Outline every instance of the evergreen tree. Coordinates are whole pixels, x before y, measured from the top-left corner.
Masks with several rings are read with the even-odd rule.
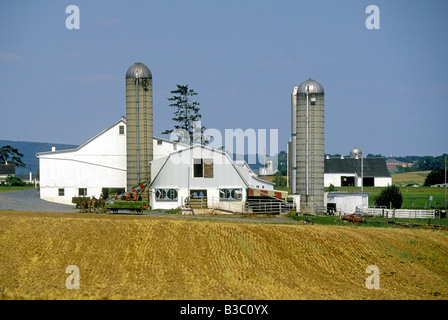
[[[192,145],[195,143],[199,143],[204,144],[208,143],[208,139],[203,136],[203,134],[206,128],[200,124],[201,117],[199,105],[198,101],[192,101],[192,97],[196,96],[197,94],[194,90],[189,88],[188,85],[181,85],[177,84],[177,89],[172,91],[171,90],[172,97],[168,98],[168,100],[173,102],[169,106],[175,108],[173,120],[178,123],[173,129],[166,130],[161,134],[176,134],[178,142],[183,142]]]
[[[427,176],[424,183],[424,186],[430,186],[436,184],[443,184],[445,181],[445,169],[439,169],[435,170],[432,170]]]
[[[9,145],[7,145],[0,148],[0,163],[6,164],[6,163],[15,165],[17,167],[26,167],[25,162],[24,164],[22,160],[23,154],[18,151],[18,149],[13,147]]]
[[[400,209],[402,205],[403,201],[402,195],[400,190],[398,186],[393,185],[387,187],[381,191],[381,193],[377,196],[375,200],[375,204],[378,206],[384,206],[388,208],[389,208],[391,203],[392,203],[392,207],[396,209]]]

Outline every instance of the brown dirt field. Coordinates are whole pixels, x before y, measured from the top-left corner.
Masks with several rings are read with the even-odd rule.
[[[0,289],[4,289],[0,299],[178,299],[252,300],[328,299],[448,299],[448,233],[439,231],[372,228],[356,228],[308,225],[270,224],[202,219],[94,214],[48,213],[0,211]],[[365,284],[368,276],[365,269],[370,265],[376,265],[380,271],[380,289],[367,289]],[[65,271],[70,264],[80,268],[80,289],[66,289],[66,280],[69,275]]]

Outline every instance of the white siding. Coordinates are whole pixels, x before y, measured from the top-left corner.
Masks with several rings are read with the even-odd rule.
[[[119,126],[126,123],[121,120],[77,149],[71,150],[39,153],[40,189],[40,197],[45,200],[55,202],[67,204],[71,204],[72,197],[78,196],[78,188],[87,188],[87,196],[94,196],[99,197],[103,187],[107,187],[122,188],[126,187],[126,136],[123,134],[119,134]],[[64,195],[59,197],[59,189],[64,189]]]
[[[151,162],[152,170],[155,176],[150,188],[151,196],[151,207],[154,209],[164,209],[177,208],[181,206],[188,195],[188,190],[196,189],[207,190],[208,206],[217,208],[222,205],[219,199],[219,188],[241,188],[243,192],[243,199],[233,203],[239,203],[238,207],[241,208],[241,201],[245,201],[245,197],[247,184],[226,153],[197,145],[193,147],[170,155],[169,157]],[[213,177],[206,178],[204,177],[199,178],[193,176],[193,159],[213,159]],[[156,200],[155,194],[156,189],[165,189],[172,188],[178,190],[178,201]],[[156,171],[156,167],[161,169]],[[229,201],[224,201],[228,204]]]

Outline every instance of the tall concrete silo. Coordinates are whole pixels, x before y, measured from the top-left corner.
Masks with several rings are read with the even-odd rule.
[[[292,194],[301,194],[301,210],[306,211],[318,211],[325,210],[324,205],[324,90],[321,84],[317,81],[310,78],[304,81],[298,86],[293,88],[291,103],[292,116],[291,149],[291,186]]]
[[[152,84],[152,74],[148,67],[141,63],[137,62],[130,66],[126,73],[126,116],[127,120],[126,124],[127,160],[127,188],[130,189],[138,184],[149,181],[151,179],[149,162],[153,160],[153,107]],[[147,201],[147,194],[142,198]]]

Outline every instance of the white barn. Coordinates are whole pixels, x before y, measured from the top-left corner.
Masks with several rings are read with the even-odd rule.
[[[46,152],[41,152],[36,155],[39,159],[40,189],[40,199],[65,204],[72,204],[72,197],[85,196],[98,198],[103,190],[111,188],[126,189],[126,118],[122,117],[121,119],[85,143],[74,149],[62,150],[54,150]],[[159,138],[153,138],[154,160],[163,157],[172,152],[189,146]]]
[[[40,191],[40,195],[41,199],[53,202],[68,204],[72,204],[72,197],[81,196],[92,196],[99,197],[103,188],[126,188],[126,146],[125,127],[126,123],[125,118],[121,119],[85,143],[74,149],[64,150],[54,150],[47,152],[41,152],[36,155],[39,159]]]
[[[257,178],[250,168],[244,163],[236,163],[223,151],[200,145],[195,145],[190,147],[174,152],[163,158],[157,159],[151,162],[151,168],[152,180],[149,186],[150,190],[150,204],[152,209],[173,209],[183,206],[187,197],[198,198],[202,197],[206,203],[207,208],[212,208],[240,212],[245,204],[249,189],[259,189],[273,191],[273,184]]]
[[[250,168],[246,162],[234,162],[225,152],[198,145],[192,146],[155,137],[153,139],[154,160],[147,164],[151,166],[151,183],[148,189],[151,208],[156,209],[167,209],[180,207],[190,191],[205,195],[210,203],[210,207],[219,207],[219,203],[226,203],[227,210],[240,209],[245,202],[249,189],[251,195],[257,195],[261,192],[273,192],[273,183],[260,179]],[[72,197],[83,196],[99,198],[102,192],[111,188],[125,190],[127,185],[126,164],[126,118],[122,117],[119,121],[107,128],[85,143],[74,149],[41,152],[36,155],[39,159],[40,183],[40,199],[65,204],[72,204]]]
[[[361,159],[355,158],[346,158],[336,159],[325,159],[324,166],[324,186],[328,188],[331,184],[336,187],[341,187],[350,186],[359,187],[364,186],[385,187],[392,184],[392,178],[389,172],[384,158],[365,158]],[[361,162],[362,164],[362,171],[361,168]]]

